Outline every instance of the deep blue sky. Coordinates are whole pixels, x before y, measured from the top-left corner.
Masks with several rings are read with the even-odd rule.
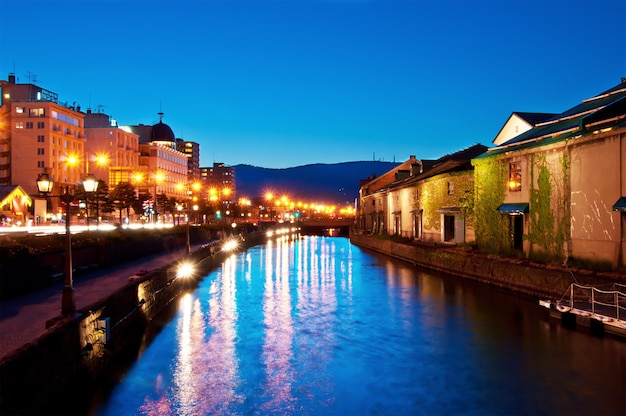
[[[59,100],[79,103],[83,109],[101,107],[121,124],[156,124],[160,109],[176,136],[201,143],[201,164],[206,167],[215,161],[233,165],[244,163],[270,168],[364,160],[405,161],[411,154],[421,158],[437,158],[479,142],[489,145],[512,111],[562,112],[589,97],[618,84],[626,72],[626,0],[182,0],[0,0],[0,80],[13,71],[23,84],[35,75],[37,84],[59,94]]]

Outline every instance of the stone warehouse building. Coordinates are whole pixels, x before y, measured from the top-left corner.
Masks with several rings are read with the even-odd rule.
[[[474,160],[475,172],[475,208],[478,245],[488,247],[509,248],[522,251],[526,257],[556,259],[566,262],[572,258],[585,261],[609,263],[614,269],[625,265],[626,251],[626,78],[617,85],[588,99],[564,112],[537,123],[529,130],[504,140],[497,146]]]
[[[359,224],[362,229],[372,233],[395,234],[423,241],[446,243],[474,242],[483,250],[501,253],[521,253],[524,257],[565,262],[573,260],[609,264],[614,270],[626,266],[626,80],[622,79],[619,84],[559,114],[513,112],[494,140],[495,147],[481,151],[478,145],[435,162],[429,161],[420,164],[413,158],[379,178],[362,181],[360,191]]]
[[[419,160],[412,156],[408,161],[379,177],[382,178],[394,178],[392,182],[386,181],[379,187],[375,179],[361,187],[360,213],[361,227],[373,233],[386,233],[428,242],[443,243],[458,243],[474,240],[473,222],[466,206],[473,195],[473,170],[471,159],[485,152],[488,147],[477,144],[468,148],[443,157],[437,160]]]

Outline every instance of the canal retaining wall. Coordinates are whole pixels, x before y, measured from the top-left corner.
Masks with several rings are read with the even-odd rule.
[[[586,270],[577,270],[558,265],[537,264],[527,260],[510,259],[478,253],[474,250],[442,245],[431,245],[416,243],[397,242],[368,235],[352,234],[350,238],[351,242],[358,246],[376,251],[410,263],[470,279],[509,291],[541,299],[559,300],[572,283],[595,286],[617,282],[626,282],[626,277],[617,273],[596,273]]]
[[[94,390],[105,374],[123,362],[132,362],[137,357],[148,323],[162,316],[180,295],[196,287],[199,279],[221,264],[230,253],[220,249],[220,244],[208,243],[193,253],[191,259],[195,265],[195,277],[187,279],[177,278],[176,264],[152,271],[142,276],[131,276],[127,285],[109,296],[77,312],[74,317],[49,322],[48,330],[41,337],[6,356],[0,362],[0,414],[62,414],[83,413],[92,399]],[[245,248],[258,244],[263,236],[249,235],[240,244]]]

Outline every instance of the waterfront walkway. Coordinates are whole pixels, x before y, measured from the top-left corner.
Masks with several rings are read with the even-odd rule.
[[[0,301],[0,360],[13,351],[33,341],[46,332],[46,322],[60,316],[63,282],[61,281],[51,286],[13,299]],[[114,266],[78,274],[74,272],[75,301],[77,310],[84,308],[110,295],[128,283],[129,277],[143,270],[148,271],[158,269],[177,262],[184,257],[186,251],[184,245],[171,251],[141,258]],[[201,246],[191,246],[192,252]]]

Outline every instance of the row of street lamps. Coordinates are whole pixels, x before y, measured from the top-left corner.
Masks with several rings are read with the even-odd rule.
[[[65,205],[66,216],[65,223],[65,261],[64,286],[62,294],[62,305],[61,312],[63,316],[70,316],[74,315],[76,310],[75,301],[73,279],[73,268],[71,242],[70,219],[70,205],[73,201],[75,197],[68,185],[63,186],[62,194],[56,195],[50,195],[54,187],[54,183],[48,172],[39,174],[36,182],[38,190],[44,197],[58,197]],[[82,182],[85,192],[89,194],[97,191],[98,181],[94,175],[88,175]]]
[[[73,282],[73,266],[71,241],[70,216],[70,204],[74,201],[75,197],[69,185],[62,186],[62,193],[57,195],[52,195],[54,183],[49,174],[44,172],[38,175],[36,183],[39,193],[46,198],[58,197],[65,205],[66,216],[65,223],[65,240],[64,285],[62,293],[61,312],[62,316],[72,316],[76,313],[75,290]],[[98,181],[93,174],[88,174],[82,182],[86,194],[90,194],[96,192],[98,188]],[[190,240],[189,221],[187,221],[186,240],[186,261],[180,266],[188,274],[190,251]],[[192,194],[191,188],[188,187],[189,202],[191,202]],[[189,205],[188,203],[187,215],[189,216]]]

